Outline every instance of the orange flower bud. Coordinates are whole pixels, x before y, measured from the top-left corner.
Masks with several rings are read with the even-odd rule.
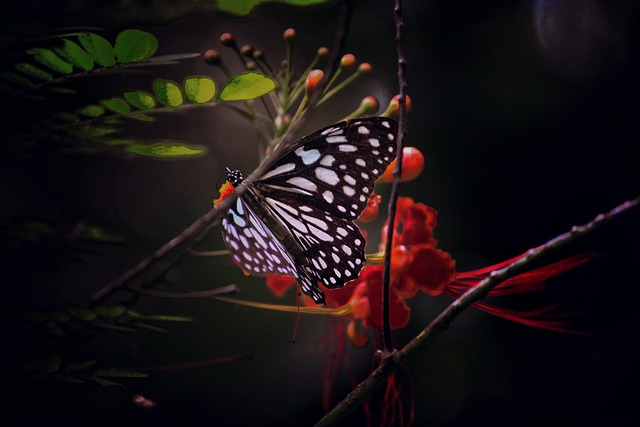
[[[255,50],[252,46],[248,45],[243,45],[240,50],[243,55],[248,57],[252,57]]]
[[[400,113],[400,105],[399,100],[400,96],[396,95],[391,100],[384,115],[386,117],[398,117]],[[405,102],[406,112],[409,112],[411,109],[411,100],[408,94],[405,98]]]
[[[420,150],[415,147],[404,147],[403,151],[402,166],[401,182],[407,182],[412,180],[419,176],[424,167],[424,157]],[[396,166],[396,160],[394,159],[389,165],[383,174],[378,178],[378,182],[391,183],[393,182],[393,172]]]
[[[292,43],[296,38],[296,31],[292,28],[288,28],[288,29],[284,31],[284,38],[286,42]]]
[[[218,65],[221,63],[220,56],[217,50],[213,49],[209,49],[203,53],[203,57],[204,61],[208,64],[214,65]]]
[[[350,54],[346,54],[341,58],[340,65],[342,67],[348,69],[350,69],[354,67],[356,63],[356,59],[354,55]]]
[[[231,33],[225,33],[220,36],[220,41],[223,46],[231,47],[236,45],[235,39]]]
[[[362,110],[362,114],[372,115],[376,113],[379,109],[380,105],[378,101],[375,97],[371,96],[366,96],[361,102],[359,110]]]
[[[358,72],[361,74],[369,74],[372,70],[372,66],[368,63],[361,63],[358,68]]]
[[[318,69],[313,69],[315,70],[310,71],[306,79],[305,88],[308,94],[312,94],[317,88],[319,83],[322,79],[324,74],[322,70]]]
[[[317,56],[322,59],[325,59],[329,54],[329,49],[325,47],[320,47],[317,52]]]

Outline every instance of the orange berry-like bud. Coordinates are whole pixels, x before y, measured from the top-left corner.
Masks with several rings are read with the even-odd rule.
[[[296,31],[292,28],[288,28],[288,29],[284,31],[284,38],[286,42],[292,43],[296,38]]]
[[[358,68],[358,72],[361,74],[369,74],[372,70],[372,66],[368,63],[361,63]]]
[[[221,63],[220,56],[217,50],[213,49],[209,49],[203,53],[203,57],[204,61],[208,64],[214,65],[218,65]]]
[[[317,56],[322,59],[324,59],[328,57],[329,53],[329,49],[325,47],[320,47],[317,52]]]
[[[248,57],[252,57],[254,53],[255,49],[252,46],[248,45],[243,45],[240,50],[243,55]]]
[[[253,58],[255,59],[262,60],[264,57],[264,53],[260,50],[255,50],[253,53]]]
[[[424,167],[424,157],[420,150],[415,147],[404,147],[403,152],[401,182],[411,181],[420,175]],[[394,159],[389,165],[383,174],[378,179],[379,182],[388,183],[393,183],[393,172],[396,166],[396,160]]]
[[[314,93],[317,88],[319,83],[322,79],[324,74],[322,70],[318,69],[313,69],[315,70],[310,71],[307,77],[305,84],[305,88],[308,94]]]
[[[220,36],[220,41],[223,46],[231,47],[236,45],[235,39],[231,33],[225,33]]]
[[[363,111],[362,114],[375,114],[379,109],[380,105],[378,101],[375,97],[371,96],[367,96],[361,101],[360,108]]]
[[[397,95],[392,98],[387,108],[387,112],[385,114],[386,117],[398,117],[400,113],[400,104],[399,100],[401,95]],[[411,99],[407,94],[405,97],[405,103],[406,111],[409,112],[411,108]]]
[[[346,54],[341,58],[340,65],[342,67],[348,69],[350,69],[354,67],[356,63],[356,59],[354,55],[350,54]]]

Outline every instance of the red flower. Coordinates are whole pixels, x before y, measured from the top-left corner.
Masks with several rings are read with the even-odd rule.
[[[283,297],[287,290],[295,284],[295,281],[293,277],[289,276],[273,275],[269,275],[267,278],[267,287],[278,297]]]
[[[415,203],[412,199],[400,197],[397,202],[395,224],[393,235],[393,248],[391,256],[392,283],[404,298],[412,297],[420,289],[431,295],[438,295],[444,290],[446,285],[455,280],[455,263],[448,253],[436,248],[437,242],[433,235],[433,231],[436,226],[437,212],[432,208],[420,203]],[[389,224],[388,219],[382,230],[382,236],[380,250],[384,250]]]
[[[438,243],[433,237],[433,231],[436,226],[437,211],[430,207],[421,203],[415,203],[411,198],[399,197],[397,201],[396,208],[395,228],[393,234],[393,245],[403,245],[408,246],[416,244],[429,244],[435,247]],[[383,250],[386,243],[387,233],[389,223],[388,218],[382,229],[382,240],[379,248]]]
[[[381,201],[381,196],[374,193],[368,199],[367,205],[361,214],[358,219],[361,222],[365,223],[370,222],[376,219],[378,214],[379,208],[379,204]]]

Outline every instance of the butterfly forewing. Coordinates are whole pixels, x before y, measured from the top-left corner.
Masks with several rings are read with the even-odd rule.
[[[311,296],[316,303],[324,303],[324,296],[316,282],[320,282],[330,288],[340,287],[357,277],[365,261],[365,239],[353,221],[360,215],[373,191],[375,182],[395,156],[395,137],[398,124],[390,119],[374,117],[343,122],[324,128],[293,143],[274,154],[279,156],[272,167],[254,182],[228,210],[222,222],[223,238],[234,259],[246,272],[257,275],[277,274],[294,276],[305,294]]]
[[[255,186],[263,193],[279,190],[291,193],[296,200],[314,205],[347,219],[356,220],[366,205],[375,185],[375,181],[384,171],[395,156],[395,145],[394,141],[397,130],[397,122],[384,118],[375,117],[366,119],[358,119],[333,125],[314,133],[289,146],[271,169],[256,181]]]

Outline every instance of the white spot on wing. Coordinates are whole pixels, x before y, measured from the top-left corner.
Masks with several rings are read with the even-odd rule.
[[[335,171],[325,168],[321,167],[317,167],[314,171],[316,177],[320,180],[330,185],[335,186],[339,182],[339,178]]]
[[[286,182],[296,186],[309,191],[316,191],[317,187],[315,183],[306,178],[298,176],[290,178]]]
[[[355,189],[351,187],[347,186],[343,186],[342,189],[345,195],[349,196],[353,196],[355,193]]]
[[[342,152],[353,152],[357,151],[357,147],[355,145],[349,144],[342,144],[338,146],[338,149]]]
[[[370,133],[368,128],[367,128],[364,126],[359,126],[358,129],[358,133],[361,134],[366,135]]]
[[[326,142],[331,143],[340,143],[347,142],[347,138],[344,136],[330,136],[326,138]]]
[[[309,165],[315,163],[320,157],[321,155],[318,149],[312,149],[305,152],[304,147],[301,147],[295,150],[295,154],[301,157],[302,161],[305,165]]]
[[[334,196],[332,192],[328,190],[327,190],[322,193],[323,198],[329,203],[332,203],[334,199]]]
[[[329,154],[330,155],[325,155],[321,161],[320,162],[321,165],[330,167],[331,166],[332,166],[335,160],[335,157]]]
[[[265,180],[274,176],[289,172],[295,169],[295,167],[296,167],[294,163],[289,163],[282,165],[268,172],[262,176],[259,180]]]

